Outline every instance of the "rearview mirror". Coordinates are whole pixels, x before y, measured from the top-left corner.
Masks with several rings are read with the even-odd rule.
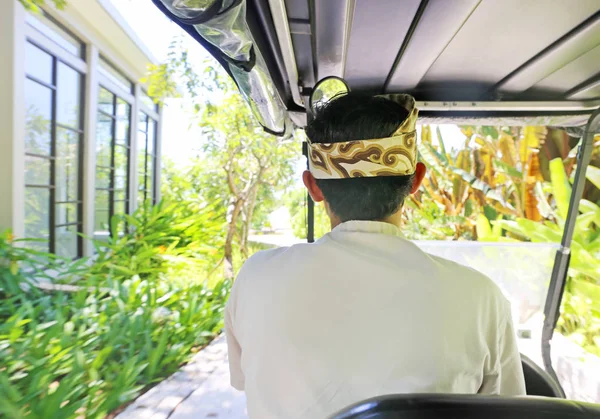
[[[345,81],[338,77],[332,76],[323,79],[316,84],[310,96],[309,102],[309,106],[314,115],[325,105],[332,100],[339,96],[347,94],[350,90]]]

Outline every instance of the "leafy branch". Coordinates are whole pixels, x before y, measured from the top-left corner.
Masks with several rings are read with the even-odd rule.
[[[35,13],[41,13],[41,7],[49,4],[44,0],[18,0],[25,8],[25,9]],[[67,0],[49,0],[49,3],[52,3],[58,10],[63,10],[67,4]]]

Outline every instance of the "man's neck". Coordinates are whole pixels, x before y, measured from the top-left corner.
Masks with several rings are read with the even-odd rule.
[[[382,222],[386,223],[391,224],[401,229],[402,223],[402,209],[401,209],[390,216],[380,220],[372,220],[370,221]],[[330,215],[331,227],[332,230],[343,222],[336,216],[331,217]]]

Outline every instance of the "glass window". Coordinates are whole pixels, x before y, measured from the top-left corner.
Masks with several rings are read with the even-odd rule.
[[[139,113],[138,120],[139,124],[138,129],[143,132],[147,132],[147,125],[149,117],[144,113],[142,112]]]
[[[141,95],[141,101],[149,108],[155,111],[158,111],[158,106],[146,92],[142,90]]]
[[[99,102],[98,106],[100,111],[112,116],[114,113],[114,102],[115,96],[110,92],[104,88],[100,88],[99,97]]]
[[[52,139],[51,135],[52,105],[53,90],[30,79],[26,79],[25,84],[25,99],[26,125],[25,146],[26,152],[39,155],[50,156]]]
[[[126,76],[119,70],[103,57],[100,57],[100,65],[99,70],[100,74],[107,78],[113,83],[125,90],[126,92],[131,93],[133,92],[133,84],[130,79]]]
[[[78,129],[81,129],[81,122],[80,101],[82,90],[82,75],[68,66],[62,63],[58,63],[57,74],[57,123]]]
[[[56,222],[57,226],[74,224],[77,223],[77,217],[78,213],[77,204],[71,203],[61,203],[56,205]]]
[[[76,132],[62,128],[57,128],[56,155],[56,202],[74,202],[78,201],[79,193],[79,156],[80,134]]]
[[[81,197],[80,190],[81,168],[80,153],[82,137],[82,90],[83,76],[53,56],[28,43],[27,50],[25,93],[26,134],[25,139],[25,171],[26,193],[25,211],[26,237],[44,240],[39,243],[33,243],[35,248],[71,258],[81,257],[81,244],[78,235],[82,230]]]
[[[56,252],[55,252],[58,256],[71,258],[78,253],[78,243],[80,239],[76,225],[68,225],[66,226],[61,226],[56,228]]]
[[[116,141],[118,144],[127,145],[129,144],[130,128],[130,105],[126,102],[119,98],[117,101],[116,126]]]
[[[95,238],[101,238],[106,235],[103,233],[108,233],[109,227],[110,212],[109,209],[109,190],[101,190],[97,189],[95,196]]]
[[[42,14],[32,15],[34,14],[27,14],[26,20],[29,25],[69,53],[80,58],[84,58],[84,45],[81,40],[49,16],[42,11]]]
[[[47,158],[27,155],[25,157],[25,183],[28,185],[39,185],[50,186],[50,164],[51,160]]]
[[[130,141],[131,105],[121,98],[102,87],[99,94],[100,107],[96,130],[96,194],[95,231],[94,236],[98,239],[104,239],[114,232],[110,231],[111,225],[110,220],[116,214],[126,214],[129,210],[129,167]]]
[[[127,147],[121,145],[115,144],[114,151],[114,166],[115,176],[118,178],[126,178],[128,171],[128,157],[129,151]]]
[[[112,168],[97,167],[96,174],[96,189],[107,189],[111,187],[112,172],[113,172]]]
[[[53,57],[41,49],[30,43],[26,43],[25,65],[29,76],[49,85],[54,85],[52,76],[53,70]]]
[[[27,187],[25,191],[25,237],[37,239],[41,241],[31,242],[30,246],[39,250],[47,252],[51,250],[49,238],[50,224],[50,188]]]
[[[153,120],[149,118],[148,129],[148,137],[149,141],[147,141],[147,150],[148,154],[153,155],[155,155],[155,141],[156,125],[156,121]]]
[[[142,111],[139,116],[138,143],[138,205],[142,205],[148,200],[155,204],[155,189],[154,185],[155,181],[156,161],[156,157],[155,153],[156,147],[156,122]]]
[[[96,163],[98,167],[110,168],[112,165],[112,134],[114,122],[113,118],[102,113],[99,113],[97,122],[96,133]]]

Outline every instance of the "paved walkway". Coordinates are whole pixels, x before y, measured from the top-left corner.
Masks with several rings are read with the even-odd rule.
[[[218,419],[247,419],[244,394],[233,389],[229,384],[229,375],[227,357],[227,349],[224,336],[220,336],[206,348],[193,357],[191,362],[169,378],[153,388],[139,398],[123,412],[116,419],[200,419],[209,418]]]

